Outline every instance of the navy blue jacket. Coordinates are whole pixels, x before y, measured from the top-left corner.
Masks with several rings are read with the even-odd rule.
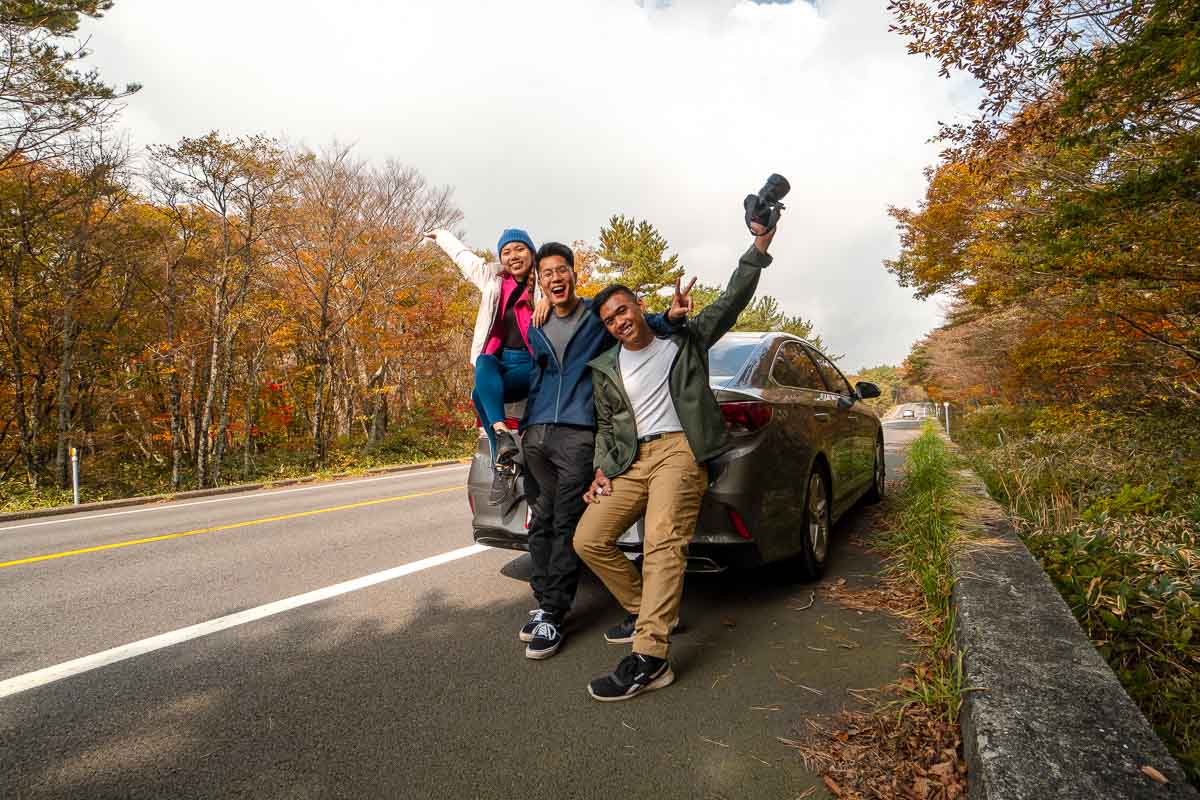
[[[552,423],[595,428],[592,374],[588,362],[617,343],[593,309],[593,300],[582,297],[583,315],[565,349],[564,360],[561,364],[548,338],[538,326],[530,325],[528,336],[533,362],[525,414],[520,425],[521,431],[530,425]],[[645,319],[656,334],[669,335],[681,329],[668,321],[665,314],[648,314]]]

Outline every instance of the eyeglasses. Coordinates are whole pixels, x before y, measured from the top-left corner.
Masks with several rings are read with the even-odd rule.
[[[560,265],[556,267],[548,267],[539,271],[541,277],[546,278],[569,275],[574,271],[569,265]]]

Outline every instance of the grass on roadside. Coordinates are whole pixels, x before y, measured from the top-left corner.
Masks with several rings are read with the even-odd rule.
[[[360,441],[335,443],[328,453],[324,465],[316,465],[310,447],[296,448],[283,443],[262,450],[253,460],[249,471],[244,471],[242,452],[234,450],[222,461],[221,485],[302,478],[327,479],[335,475],[360,473],[374,467],[470,457],[479,441],[476,428],[441,428],[429,423],[406,425],[378,444],[369,447]],[[86,452],[81,468],[81,502],[171,493],[169,461],[161,454],[136,458],[123,454],[87,456]],[[23,473],[14,467],[6,476],[0,476],[0,513],[66,505],[72,503],[72,490],[59,488],[46,475],[38,488],[32,489]],[[182,492],[196,487],[194,476],[189,472],[183,476]]]
[[[966,795],[966,772],[957,720],[964,690],[961,657],[954,648],[951,559],[964,534],[965,496],[958,490],[955,459],[931,423],[909,448],[903,485],[897,496],[886,501],[877,523],[885,531],[866,544],[885,555],[884,585],[871,596],[887,598],[882,606],[909,621],[908,635],[918,644],[919,654],[908,675],[876,692],[881,699],[870,712],[845,712],[828,724],[809,723],[817,737],[794,743],[808,766],[822,771],[828,791],[840,798],[959,798]]]
[[[900,494],[897,519],[879,543],[888,561],[887,574],[891,581],[915,585],[919,590],[922,605],[917,615],[930,667],[925,674],[915,674],[918,699],[942,712],[948,720],[956,720],[961,698],[961,667],[953,653],[952,556],[962,536],[964,499],[957,487],[953,457],[931,423],[927,423],[924,431],[911,445],[907,458],[904,484]]]

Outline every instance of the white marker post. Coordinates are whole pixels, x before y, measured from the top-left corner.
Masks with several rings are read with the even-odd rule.
[[[71,446],[70,453],[72,471],[73,491],[74,505],[80,505],[79,484],[79,454],[77,448]]]
[[[947,436],[950,436],[950,406],[948,401],[944,401],[945,427]]]

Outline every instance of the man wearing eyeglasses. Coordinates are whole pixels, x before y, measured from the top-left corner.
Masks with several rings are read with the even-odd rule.
[[[617,343],[592,311],[592,301],[577,296],[573,251],[564,244],[549,241],[537,253],[536,275],[544,295],[553,309],[543,325],[530,327],[529,340],[533,363],[525,415],[521,423],[523,456],[529,478],[525,493],[531,509],[528,541],[533,570],[531,584],[538,605],[519,633],[520,640],[527,643],[526,657],[541,660],[556,654],[563,641],[562,624],[573,603],[577,587],[581,563],[573,547],[574,530],[585,507],[583,496],[592,481],[596,421],[589,361]],[[677,288],[669,313],[649,315],[646,322],[665,335],[676,331],[690,309],[690,299]]]

